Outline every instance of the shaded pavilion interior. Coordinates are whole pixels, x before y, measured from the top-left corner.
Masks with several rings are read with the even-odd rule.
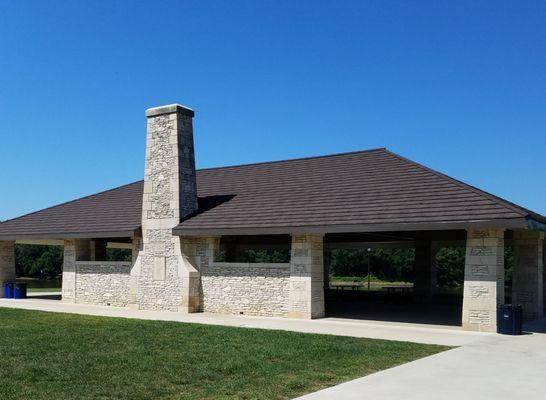
[[[461,276],[461,288],[455,293],[440,293],[435,280],[436,273],[434,259],[436,252],[443,247],[465,247],[466,230],[448,230],[444,231],[411,231],[364,233],[333,233],[324,235],[324,270],[325,316],[329,318],[439,325],[461,327],[463,294],[462,290],[463,276]],[[425,249],[415,253],[421,260],[415,260],[412,266],[412,280],[405,291],[398,291],[401,287],[384,282],[385,287],[367,291],[366,284],[361,282],[353,285],[332,285],[330,279],[329,262],[331,251],[338,249],[359,250],[378,249]],[[242,261],[246,250],[265,250],[290,252],[290,235],[272,235],[242,236],[223,236],[221,242],[222,261]],[[372,275],[381,271],[374,264],[370,265]],[[363,264],[359,276],[367,274],[367,264]],[[387,286],[396,290],[386,290]]]

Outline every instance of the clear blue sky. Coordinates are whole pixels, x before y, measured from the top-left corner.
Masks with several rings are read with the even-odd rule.
[[[536,211],[546,214],[546,3],[542,1],[292,1],[14,1],[0,0],[0,219],[5,219],[143,178],[146,108],[176,102],[194,107],[197,166],[202,168],[384,147]]]

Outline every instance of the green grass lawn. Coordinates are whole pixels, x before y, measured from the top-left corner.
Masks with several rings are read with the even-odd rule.
[[[336,276],[330,275],[330,285],[360,285],[359,290],[367,290],[367,277],[347,276]],[[411,287],[414,285],[410,282],[397,282],[383,281],[377,278],[372,276],[370,280],[370,291],[384,291],[383,287],[388,286],[404,286]]]
[[[288,399],[448,349],[444,346],[424,345],[399,342],[240,328],[221,327],[182,323],[85,316],[0,308],[0,399],[80,399]]]

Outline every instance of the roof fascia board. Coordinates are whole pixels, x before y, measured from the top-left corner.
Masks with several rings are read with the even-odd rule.
[[[231,228],[185,228],[181,226],[173,228],[173,234],[180,236],[221,235],[243,235],[276,234],[341,233],[362,232],[400,231],[431,230],[483,229],[492,228],[521,229],[528,228],[528,221],[524,218],[506,219],[450,222],[426,223],[401,223],[379,224],[353,224],[349,225],[307,226],[265,227]]]
[[[528,218],[528,228],[531,230],[535,230],[542,231],[546,232],[546,224],[537,220],[532,218]]]
[[[0,234],[0,240],[5,241],[32,240],[38,240],[55,239],[59,240],[66,239],[77,239],[106,238],[122,238],[139,236],[139,230],[130,230],[126,231],[98,232],[82,232],[84,233],[74,232],[47,233],[41,234],[36,233],[30,234]]]

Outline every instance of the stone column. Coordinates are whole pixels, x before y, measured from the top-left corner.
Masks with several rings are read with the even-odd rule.
[[[532,231],[515,231],[513,244],[514,248],[514,263],[512,293],[512,302],[515,304],[521,304],[523,308],[523,316],[525,320],[535,320],[543,317],[543,309],[544,305],[543,298],[543,270],[544,232]]]
[[[290,283],[289,308],[288,316],[294,318],[302,318],[306,319],[317,318],[322,318],[325,314],[324,285],[323,235],[319,234],[307,234],[303,235],[292,235]]]
[[[4,282],[14,280],[16,276],[15,265],[15,241],[0,241],[0,298],[3,297],[3,289],[2,287]]]
[[[183,266],[179,272],[186,277],[185,281],[184,290],[185,295],[184,299],[188,312],[193,312],[202,311],[207,300],[202,294],[201,279],[201,271],[211,266],[217,256],[220,246],[220,237],[214,236],[209,236],[205,237],[180,237],[180,255],[183,260]]]
[[[463,329],[468,330],[488,332],[496,332],[497,324],[497,305],[504,304],[504,229],[490,229],[488,230],[469,230],[467,234],[465,268],[462,320]]]
[[[419,296],[429,298],[434,294],[436,287],[436,272],[434,258],[435,253],[433,249],[431,241],[417,241],[415,248],[414,275],[414,293]]]
[[[76,302],[75,292],[76,294],[76,276],[77,272],[76,267],[76,261],[91,261],[91,241],[87,239],[66,239],[64,242],[63,267],[62,280],[62,300],[68,302]]]
[[[142,246],[133,272],[136,282],[136,305],[139,309],[179,311],[185,312],[196,310],[195,301],[189,299],[188,288],[193,285],[188,281],[196,272],[188,266],[183,257],[179,238],[172,235],[172,229],[179,224],[182,219],[197,209],[197,197],[192,120],[194,113],[191,109],[178,105],[172,105],[146,110],[147,122],[146,161],[144,184],[142,222]]]
[[[138,285],[138,278],[140,275],[140,253],[142,250],[142,237],[132,237],[132,264],[130,274],[129,282],[130,286],[129,299],[129,307],[133,309],[138,309],[137,299]]]

